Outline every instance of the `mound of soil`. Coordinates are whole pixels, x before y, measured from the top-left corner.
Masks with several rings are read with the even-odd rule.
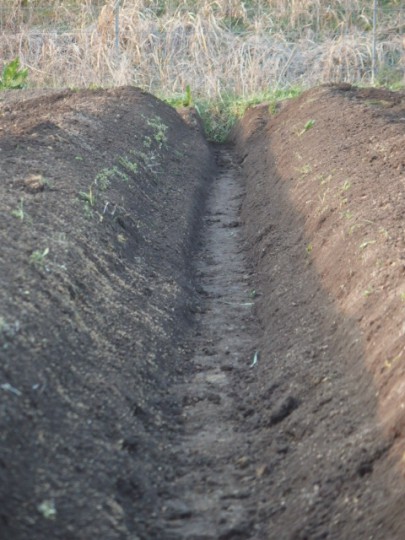
[[[405,412],[404,251],[403,221],[405,213],[405,95],[381,90],[358,90],[345,84],[340,87],[321,87],[304,93],[299,99],[287,103],[272,117],[266,105],[252,108],[232,134],[245,178],[247,193],[242,212],[258,292],[257,310],[264,329],[256,381],[244,392],[246,408],[256,417],[256,425],[247,422],[244,428],[254,442],[252,451],[272,472],[260,481],[257,521],[261,522],[259,538],[405,538],[403,465]]]
[[[1,244],[0,295],[0,435],[0,538],[5,539],[107,539],[149,538],[148,528],[155,511],[160,482],[173,472],[164,457],[167,440],[179,429],[176,404],[168,391],[172,380],[184,367],[185,349],[181,343],[187,333],[195,299],[188,274],[206,183],[211,171],[211,155],[197,121],[190,127],[173,109],[147,94],[129,87],[106,91],[50,92],[34,97],[28,93],[1,94],[0,106],[0,240]]]

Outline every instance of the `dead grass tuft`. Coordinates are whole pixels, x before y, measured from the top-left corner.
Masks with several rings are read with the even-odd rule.
[[[164,89],[168,93],[180,93],[190,83],[195,94],[216,98],[225,92],[244,96],[265,91],[270,87],[281,88],[297,84],[310,85],[331,81],[370,82],[372,41],[370,2],[351,1],[349,10],[345,1],[337,0],[326,3],[316,0],[259,0],[248,2],[236,0],[215,1],[207,0],[187,0],[163,2],[159,0],[123,0],[120,15],[120,58],[114,49],[115,25],[112,0],[103,5],[89,0],[62,5],[58,2],[39,2],[22,7],[22,2],[10,1],[0,11],[0,57],[6,60],[19,56],[23,65],[30,68],[30,81],[33,86],[71,86],[134,84],[154,92]],[[380,66],[400,68],[403,55],[400,10],[386,11],[379,28],[378,58]]]

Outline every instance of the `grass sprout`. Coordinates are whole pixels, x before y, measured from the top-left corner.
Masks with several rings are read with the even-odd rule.
[[[303,135],[305,133],[312,128],[315,124],[315,120],[311,119],[312,120],[308,120],[304,126],[304,127],[300,133],[299,131],[299,136]]]
[[[48,247],[43,250],[37,250],[33,251],[30,257],[30,263],[36,266],[43,266],[45,261],[46,256],[49,254],[49,249]]]
[[[24,205],[24,201],[22,197],[16,209],[14,209],[11,213],[12,216],[23,221],[25,217]]]

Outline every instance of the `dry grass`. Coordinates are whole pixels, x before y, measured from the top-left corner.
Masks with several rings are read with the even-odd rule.
[[[296,84],[309,85],[330,81],[369,82],[371,73],[372,21],[371,2],[336,0],[326,3],[319,0],[260,0],[252,1],[227,0],[223,1],[195,0],[170,1],[154,0],[123,0],[120,12],[120,53],[118,57],[114,47],[114,1],[102,2],[87,1],[70,3],[33,1],[25,8],[21,8],[22,0],[6,0],[0,8],[0,58],[7,60],[19,56],[23,65],[30,68],[30,83],[35,86],[74,86],[136,84],[153,92],[180,93],[190,83],[194,94],[215,97],[228,93],[246,96],[265,91],[269,88],[283,88]],[[402,36],[405,26],[405,2],[395,0],[384,13],[380,12],[378,55],[380,66],[394,70],[402,69],[403,47]],[[402,3],[403,13],[398,9]]]

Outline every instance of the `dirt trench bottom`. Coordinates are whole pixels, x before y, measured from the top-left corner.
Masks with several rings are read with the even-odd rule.
[[[163,510],[166,519],[165,538],[197,540],[212,539],[251,538],[253,525],[246,499],[251,496],[244,480],[249,463],[247,457],[249,442],[239,430],[239,421],[236,412],[238,398],[233,381],[236,373],[239,377],[248,376],[257,361],[257,324],[253,312],[254,302],[242,242],[242,229],[239,217],[244,190],[229,149],[217,150],[218,174],[209,193],[202,237],[202,247],[195,260],[197,288],[201,301],[196,317],[196,336],[193,355],[190,359],[191,377],[173,390],[183,399],[184,433],[177,446],[172,449],[183,469],[172,487],[178,497],[164,503]]]

